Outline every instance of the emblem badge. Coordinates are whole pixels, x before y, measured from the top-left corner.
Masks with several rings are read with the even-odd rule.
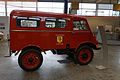
[[[56,35],[56,39],[57,43],[56,45],[63,45],[63,36],[65,35]]]
[[[57,41],[58,43],[62,43],[63,41],[63,36],[57,36]]]

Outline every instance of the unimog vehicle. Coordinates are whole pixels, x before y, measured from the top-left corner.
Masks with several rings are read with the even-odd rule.
[[[76,62],[77,63],[81,65],[86,65],[90,63],[93,58],[93,49],[99,49],[99,46],[95,36],[94,35],[90,29],[89,25],[86,19],[81,17],[77,15],[63,14],[59,13],[41,12],[32,11],[20,10],[13,10],[10,15],[10,50],[12,53],[16,52],[16,51],[20,53],[18,60],[19,65],[23,70],[28,71],[34,71],[38,69],[42,64],[43,60],[43,56],[42,56],[41,52],[46,52],[44,51],[50,50],[54,53],[52,54],[65,54],[70,56],[74,58]]]

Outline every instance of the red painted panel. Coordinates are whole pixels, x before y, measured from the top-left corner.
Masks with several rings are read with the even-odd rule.
[[[47,13],[41,12],[27,11],[15,10],[11,12],[10,21],[10,49],[14,51],[15,50],[19,50],[23,49],[23,48],[31,45],[36,46],[42,49],[42,50],[57,49],[65,49],[67,44],[70,44],[71,49],[72,48],[76,48],[81,44],[87,42],[92,42],[94,44],[98,44],[95,42],[97,42],[95,38],[93,38],[93,35],[90,29],[88,23],[87,25],[89,29],[85,31],[80,31],[82,30],[77,31],[73,31],[73,20],[76,19],[80,19],[87,20],[84,18],[82,18],[78,16],[74,15],[61,14],[55,13]],[[37,17],[41,18],[40,25],[38,28],[22,28],[17,26],[16,18],[17,16],[21,17]],[[52,17],[59,18],[63,18],[67,20],[67,24],[65,28],[46,28],[45,25],[45,17]]]

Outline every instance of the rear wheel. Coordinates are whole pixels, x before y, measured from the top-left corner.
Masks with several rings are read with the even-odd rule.
[[[43,60],[43,56],[42,56],[41,52],[35,49],[29,49],[22,51],[18,58],[18,63],[21,68],[26,71],[34,71],[38,69],[42,64]]]
[[[84,47],[80,47],[77,52],[76,59],[77,57],[77,62],[81,65],[86,65],[90,63],[92,61],[93,57],[93,52],[92,48],[91,48],[88,46],[82,46]]]

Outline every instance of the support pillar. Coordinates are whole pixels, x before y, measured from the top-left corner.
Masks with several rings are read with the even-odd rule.
[[[64,13],[67,14],[68,10],[68,0],[64,0]]]

